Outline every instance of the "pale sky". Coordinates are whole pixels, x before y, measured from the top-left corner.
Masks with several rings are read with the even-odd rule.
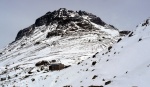
[[[67,8],[67,9],[76,11],[81,10],[89,12],[94,14],[98,16],[105,22],[113,25],[119,29],[124,30],[130,30],[135,29],[135,26],[149,17],[150,17],[150,9],[149,11],[150,5],[150,0],[0,0],[0,48],[2,48],[4,47],[14,40],[19,30],[20,30],[29,26],[34,23],[37,18],[43,15],[47,12],[56,10],[60,8]]]

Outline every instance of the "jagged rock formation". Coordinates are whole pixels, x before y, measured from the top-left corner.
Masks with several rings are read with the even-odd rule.
[[[24,36],[28,36],[32,34],[35,29],[35,27],[43,26],[43,25],[47,26],[50,25],[57,24],[57,28],[56,29],[64,30],[65,29],[71,26],[73,28],[70,30],[75,30],[79,27],[85,29],[93,29],[93,27],[91,23],[90,25],[90,21],[96,24],[103,26],[107,25],[108,27],[116,29],[115,28],[115,27],[111,25],[108,25],[104,22],[98,17],[97,16],[92,14],[93,13],[84,12],[86,11],[80,11],[82,10],[78,11],[74,12],[75,11],[64,9],[66,8],[61,8],[58,10],[56,10],[52,12],[48,12],[44,15],[36,20],[34,24],[29,27],[19,31],[15,40],[19,40],[20,39]],[[70,25],[70,26],[67,25],[71,24]]]

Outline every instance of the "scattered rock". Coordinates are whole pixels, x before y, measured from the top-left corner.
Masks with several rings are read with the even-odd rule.
[[[50,64],[49,61],[43,60],[38,62],[34,65],[37,66],[45,65],[46,66]]]
[[[26,75],[23,77],[24,79],[29,77],[31,75]]]
[[[141,41],[143,39],[141,38],[137,41]]]
[[[36,80],[34,78],[30,79],[32,80],[32,82]]]
[[[128,35],[131,31],[119,31],[119,34],[122,36]]]
[[[111,83],[113,81],[109,81],[105,82],[105,85],[107,85]]]
[[[95,55],[94,54],[92,58],[95,58],[96,56],[99,52],[98,51]]]
[[[80,63],[79,61],[77,65],[81,64]]]
[[[117,42],[117,43],[121,41],[123,39],[119,38]]]
[[[1,78],[1,82],[2,81],[6,80],[6,78]]]
[[[33,45],[39,45],[40,43],[41,42],[37,42]]]
[[[67,68],[72,66],[70,65],[66,66],[63,68]]]
[[[92,79],[94,79],[98,77],[97,75],[94,75]]]
[[[96,63],[96,61],[93,61],[92,63],[93,67]]]
[[[96,69],[91,70],[94,71]]]
[[[129,37],[132,37],[133,36],[133,32],[132,31],[129,35]]]
[[[115,78],[116,78],[116,76],[112,77]]]
[[[108,48],[109,52],[112,48],[112,46],[109,46]]]
[[[105,61],[108,62],[110,60],[108,59]]]
[[[54,30],[50,32],[49,31],[46,37],[47,38],[49,38],[53,36],[59,36],[63,34],[63,31],[61,30]]]
[[[50,61],[53,62],[53,63],[57,61],[55,60]]]

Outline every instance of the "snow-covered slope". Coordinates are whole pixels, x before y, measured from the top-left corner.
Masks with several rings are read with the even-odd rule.
[[[150,60],[149,56],[150,56],[149,52],[150,48],[149,44],[150,42],[150,27],[149,20],[148,18],[145,22],[138,25],[137,29],[131,33],[118,43],[107,49],[102,52],[98,53],[83,61],[74,66],[60,72],[55,72],[58,74],[53,75],[53,74],[49,76],[48,80],[45,81],[49,81],[52,82],[46,86],[49,87],[60,87],[69,85],[73,87],[86,87],[90,86],[97,87],[149,87],[150,75],[149,76],[150,70]]]
[[[104,22],[98,17],[90,13],[84,11],[80,11],[76,12],[62,8],[61,9],[51,12],[46,13],[45,15],[37,19],[31,26],[19,31],[15,40],[6,47],[0,52],[0,86],[9,87],[27,87],[25,86],[32,87],[61,87],[67,85],[74,85],[73,83],[79,82],[75,79],[82,79],[82,74],[78,74],[79,69],[82,68],[81,64],[86,61],[88,62],[90,57],[94,55],[95,53],[100,52],[117,42],[119,38],[122,38],[119,33],[119,32],[115,27]],[[56,64],[61,63],[65,65],[65,69],[58,71],[52,71],[48,69],[51,64],[52,60],[56,60]],[[35,65],[40,62],[45,61],[45,64],[38,66]],[[90,67],[92,65],[86,64]],[[75,84],[79,86],[81,84]],[[84,79],[84,74],[83,77]]]
[[[17,36],[15,41],[7,46],[0,54],[0,74],[1,82],[0,80],[1,87],[64,87],[102,87],[149,87],[150,75],[150,60],[149,55],[150,45],[149,47],[150,39],[150,19],[145,20],[144,22],[138,25],[136,29],[128,35],[123,38],[121,37],[125,34],[130,32],[123,31],[120,33],[122,36],[119,36],[119,31],[112,26],[105,23],[101,20],[95,16],[89,13],[83,11],[77,12],[69,11],[65,9],[60,9],[53,12],[46,13],[46,20],[45,15],[39,18],[36,23],[29,27],[25,29],[20,31]],[[54,64],[59,63],[65,64],[65,68],[61,70],[55,70],[53,71],[49,70],[50,60],[57,60]],[[65,22],[68,17],[70,21],[70,17],[71,17],[71,21]],[[67,13],[68,16],[63,16],[65,15],[61,13]],[[79,15],[76,18],[75,15]],[[72,21],[73,16],[74,21]],[[80,18],[82,20],[77,20]]]
[[[0,54],[0,74],[1,82],[0,80],[1,87],[64,87],[102,87],[149,87],[150,75],[150,60],[149,55],[150,45],[149,47],[150,39],[150,19],[145,20],[143,23],[139,24],[135,30],[128,35],[123,38],[121,37],[125,34],[130,32],[122,31],[121,34],[122,36],[119,36],[119,31],[112,26],[105,23],[98,18],[99,22],[92,20],[98,17],[83,11],[78,12],[68,11],[65,9],[60,9],[53,12],[46,13],[50,16],[43,16],[37,20],[35,24],[25,29],[20,31],[17,36],[15,41],[6,47]],[[54,64],[59,63],[65,64],[65,68],[61,70],[55,70],[53,71],[49,70],[50,60],[57,60]],[[63,23],[69,18],[71,17],[71,21]],[[66,13],[71,16],[65,16],[61,13]],[[74,16],[78,14],[78,18]],[[75,18],[72,22],[72,17]],[[80,18],[82,20],[76,20]],[[49,21],[45,20],[48,18]]]

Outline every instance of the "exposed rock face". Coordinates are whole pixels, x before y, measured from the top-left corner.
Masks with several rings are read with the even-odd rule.
[[[31,26],[19,31],[15,40],[19,40],[20,39],[24,36],[28,36],[33,33],[34,29],[35,29],[35,25],[34,24],[32,25]]]
[[[119,32],[121,36],[129,35],[128,34],[132,31],[121,31]]]
[[[52,12],[48,12],[44,15],[41,17],[37,19],[36,18],[35,24],[34,24],[29,27],[19,31],[15,40],[19,40],[20,39],[24,36],[29,36],[34,31],[35,27],[38,27],[44,25],[48,26],[48,25],[56,23],[60,26],[57,26],[57,28],[59,28],[64,29],[68,27],[68,23],[69,25],[71,22],[71,26],[75,28],[72,28],[72,30],[74,30],[78,28],[76,27],[75,27],[74,23],[78,23],[76,24],[81,28],[85,29],[86,28],[93,28],[91,24],[90,25],[90,21],[94,23],[99,25],[104,26],[107,24],[100,19],[100,18],[95,15],[94,15],[91,13],[86,12],[84,11],[80,11],[82,10],[78,11],[74,12],[75,11],[64,9],[66,8],[61,8],[58,10],[56,10]]]
[[[104,26],[106,23],[101,20],[100,18],[95,15],[91,14],[93,13],[88,13],[84,11],[81,11],[81,10],[77,13],[81,16],[84,16],[85,15],[90,17],[91,19],[89,20],[97,24]]]

